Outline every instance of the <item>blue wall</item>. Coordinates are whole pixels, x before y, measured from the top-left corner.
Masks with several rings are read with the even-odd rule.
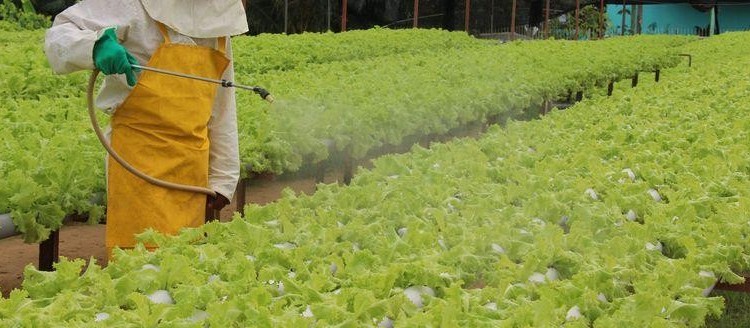
[[[656,5],[643,5],[643,18],[642,33],[696,34],[695,26],[706,27],[710,24],[710,12],[701,12],[695,9],[688,4],[658,4]],[[750,30],[750,5],[731,5],[729,6],[719,6],[719,23],[721,31],[740,30]],[[619,34],[622,18],[620,13],[622,6],[608,4],[607,11],[610,21],[609,33]],[[630,27],[630,17],[626,14],[626,32]]]

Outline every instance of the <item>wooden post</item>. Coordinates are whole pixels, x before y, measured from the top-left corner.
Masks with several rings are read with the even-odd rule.
[[[468,34],[470,31],[470,27],[469,29],[470,22],[469,24],[470,16],[470,8],[471,0],[465,0],[465,30]]]
[[[341,32],[345,32],[347,29],[347,0],[343,0],[342,7],[342,15]]]
[[[655,71],[655,82],[659,82],[660,80],[660,70],[658,69],[656,70]]]
[[[456,0],[443,0],[443,11],[442,28],[448,31],[455,31],[455,14]]]
[[[50,235],[48,239],[39,244],[39,253],[38,266],[40,271],[53,271],[54,269],[53,264],[59,262],[59,229],[50,233]]]
[[[550,4],[550,0],[546,0],[545,11],[545,15],[544,32],[545,38],[549,38],[549,22]]]
[[[633,77],[632,82],[632,87],[636,87],[638,84],[639,74],[637,71]]]
[[[317,185],[324,182],[326,173],[328,169],[328,167],[332,162],[331,158],[319,162],[316,166],[314,179],[316,186],[317,191]],[[336,152],[335,141],[332,139],[325,139],[322,141],[326,146],[327,150],[330,155]]]
[[[284,5],[284,34],[288,34],[288,4],[289,0],[285,0]]]
[[[414,12],[413,23],[413,27],[416,28],[418,27],[419,6],[419,0],[414,0]]]
[[[490,33],[495,33],[494,26],[494,0],[491,0],[490,20]]]
[[[220,216],[221,215],[216,214],[220,212],[212,209],[206,208],[205,215],[205,221],[203,222],[208,223],[214,221],[216,221]]]
[[[515,40],[515,24],[516,12],[517,0],[513,0],[512,3],[512,8],[511,12],[512,16],[511,17],[510,38],[511,40]]]
[[[325,181],[325,174],[327,170],[327,161],[325,160],[317,164],[316,167],[314,179],[316,185]]]
[[[609,82],[608,87],[607,95],[610,96],[612,95],[614,87],[614,82]]]
[[[354,163],[352,156],[352,153],[350,147],[344,151],[343,157],[344,155],[343,162],[343,182],[345,185],[349,185],[353,177]]]
[[[642,30],[643,10],[643,5],[637,5],[637,15],[636,24],[637,34],[642,34]]]
[[[246,204],[247,188],[249,178],[242,178],[239,182],[238,187],[236,201],[237,212],[239,212],[241,216],[244,216],[244,208]]]

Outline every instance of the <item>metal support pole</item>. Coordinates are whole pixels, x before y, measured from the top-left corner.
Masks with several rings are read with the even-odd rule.
[[[656,70],[655,71],[655,82],[659,82],[660,80],[660,70],[658,69]]]
[[[414,12],[413,23],[413,27],[416,28],[418,27],[419,6],[419,0],[414,0]]]
[[[50,235],[48,239],[39,244],[39,253],[38,266],[40,271],[53,271],[54,269],[53,264],[59,262],[59,229],[50,233]]]
[[[331,0],[327,0],[327,31],[331,31]]]

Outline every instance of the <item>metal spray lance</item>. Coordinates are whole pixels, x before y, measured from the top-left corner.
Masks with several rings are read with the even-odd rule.
[[[203,187],[179,184],[166,181],[152,177],[140,171],[131,165],[116,153],[107,140],[98,123],[94,102],[94,91],[99,70],[95,69],[92,73],[89,80],[87,92],[88,111],[91,122],[97,136],[103,146],[110,156],[131,173],[152,184],[165,188],[190,192],[200,193],[216,197],[216,193],[213,190]],[[237,84],[231,81],[213,79],[155,68],[141,65],[130,65],[134,68],[151,71],[158,73],[170,75],[178,77],[192,79],[217,84],[226,88],[232,87],[252,91],[268,102],[273,104],[274,98],[266,89],[256,86],[248,86]]]

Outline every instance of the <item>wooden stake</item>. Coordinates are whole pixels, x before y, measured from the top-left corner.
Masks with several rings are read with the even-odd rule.
[[[343,0],[342,9],[342,20],[341,31],[344,32],[347,30],[347,0]]]
[[[414,12],[413,23],[413,27],[416,28],[418,27],[419,6],[419,0],[414,0]]]
[[[465,30],[468,34],[470,31],[469,27],[470,13],[470,8],[471,0],[465,0]]]
[[[50,235],[48,239],[39,244],[39,253],[38,266],[40,271],[53,271],[54,269],[53,264],[59,262],[59,229],[50,233]]]
[[[244,179],[240,179],[237,192],[236,207],[237,205],[237,212],[239,212],[241,216],[244,216],[244,208],[246,204],[247,188],[249,178],[242,178]]]

